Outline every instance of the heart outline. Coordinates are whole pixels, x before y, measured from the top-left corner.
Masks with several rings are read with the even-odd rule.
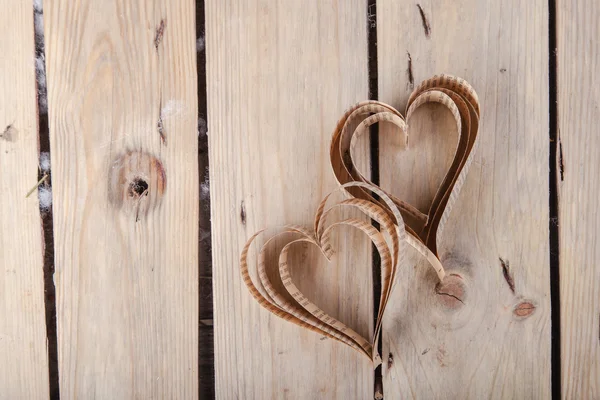
[[[413,206],[388,193],[402,212],[408,234],[407,240],[421,255],[425,256],[438,275],[440,281],[444,279],[445,272],[439,259],[437,244],[441,239],[444,228],[454,204],[465,180],[477,146],[480,107],[477,95],[472,86],[463,79],[442,73],[421,83],[410,96],[407,105],[407,120],[418,107],[424,104],[436,102],[448,108],[454,117],[459,137],[452,163],[438,189],[427,214],[422,213]],[[360,135],[365,133],[369,125],[375,122],[391,122],[388,117],[389,113],[399,116],[404,123],[396,124],[404,136],[406,145],[408,138],[407,126],[401,114],[391,106],[377,101],[366,101],[357,104],[346,111],[334,130],[330,150],[330,158],[334,174],[339,184],[355,181],[373,183],[366,179],[354,165],[352,152]],[[349,131],[349,125],[352,117],[369,114],[354,131]],[[351,196],[377,202],[376,198],[364,191],[348,191]],[[382,114],[381,109],[386,109]]]

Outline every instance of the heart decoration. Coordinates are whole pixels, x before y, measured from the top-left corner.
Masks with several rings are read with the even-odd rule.
[[[480,109],[477,95],[473,88],[463,79],[443,74],[433,77],[421,83],[412,93],[407,104],[407,119],[422,105],[428,103],[439,103],[448,108],[454,118],[458,134],[458,140],[452,163],[436,193],[427,214],[423,214],[415,207],[389,194],[389,196],[400,210],[406,225],[408,243],[427,259],[438,275],[441,281],[444,277],[444,270],[438,257],[437,246],[451,211],[464,182],[476,148]],[[340,184],[356,181],[372,184],[354,165],[355,147],[359,137],[366,132],[371,125],[380,122],[389,122],[396,126],[404,139],[405,146],[408,146],[408,126],[400,113],[389,105],[375,101],[366,101],[358,104],[347,111],[338,123],[333,135],[330,152],[331,162],[336,178]],[[351,189],[351,196],[368,200],[379,204],[386,208],[373,194],[363,188]],[[356,126],[354,130],[349,128]]]
[[[278,234],[267,240],[259,250],[256,275],[259,281],[254,282],[249,271],[248,252],[253,242],[263,231],[256,232],[248,241],[241,252],[240,265],[243,281],[259,304],[276,315],[295,324],[341,342],[363,353],[373,361],[375,367],[381,363],[381,358],[377,351],[377,344],[383,316],[399,268],[404,262],[404,247],[407,242],[425,256],[442,281],[446,274],[437,254],[437,245],[450,212],[465,179],[476,145],[479,115],[479,105],[476,93],[466,81],[449,75],[439,75],[425,81],[410,95],[406,114],[408,119],[420,105],[427,103],[440,103],[449,109],[454,117],[459,135],[453,161],[436,194],[427,214],[423,214],[413,206],[398,199],[371,182],[353,165],[354,151],[358,138],[367,131],[371,125],[380,122],[389,122],[396,126],[404,139],[404,144],[408,146],[408,127],[402,115],[391,106],[375,101],[361,102],[347,111],[337,125],[333,135],[330,154],[333,169],[340,186],[337,190],[342,190],[349,198],[339,201],[326,209],[331,193],[322,200],[316,212],[313,230],[298,226],[287,226]],[[299,242],[316,246],[329,261],[334,251],[330,240],[333,229],[341,225],[347,225],[358,229],[367,235],[381,256],[382,288],[379,308],[373,334],[374,342],[367,340],[350,328],[326,313],[303,294],[294,283],[288,267],[288,255],[291,247]],[[277,237],[292,234],[295,238],[285,244],[279,255],[278,276],[268,277],[266,250]],[[379,224],[379,229],[362,219],[350,218],[339,221],[327,222],[334,209],[351,207],[358,210]],[[276,286],[283,287],[285,292],[278,292]],[[277,278],[281,284],[271,281]]]

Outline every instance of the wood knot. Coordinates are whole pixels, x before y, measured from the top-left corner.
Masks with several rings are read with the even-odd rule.
[[[166,187],[166,181],[165,172],[162,163],[155,157],[145,152],[129,151],[113,159],[109,176],[108,193],[110,203],[115,207],[135,216],[136,221],[147,215],[150,210],[156,207],[163,195]]]
[[[516,317],[521,318],[526,318],[532,315],[537,307],[531,302],[529,301],[522,301],[513,309],[513,313]]]
[[[442,282],[438,283],[435,289],[439,302],[448,309],[458,309],[463,306],[466,295],[466,289],[464,280],[459,274],[451,274],[446,276]]]

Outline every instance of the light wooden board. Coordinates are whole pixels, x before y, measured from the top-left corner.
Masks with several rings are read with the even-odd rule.
[[[600,399],[600,252],[598,245],[600,218],[597,208],[600,179],[598,172],[600,152],[597,142],[600,137],[597,126],[600,117],[598,94],[594,84],[600,72],[600,47],[597,40],[600,35],[600,5],[595,1],[574,1],[558,0],[557,5],[557,56],[559,140],[558,144],[559,230],[560,251],[559,255],[560,277],[561,322],[562,397],[566,399]]]
[[[379,0],[377,4],[379,99],[400,108],[404,108],[411,90],[408,77],[408,52],[411,56],[414,85],[437,73],[447,73],[466,78],[478,92],[482,108],[479,148],[466,183],[449,220],[441,244],[442,260],[449,273],[461,274],[466,288],[455,310],[446,306],[453,298],[436,294],[436,276],[426,263],[416,258],[401,271],[383,325],[383,384],[385,399],[550,398],[550,328],[548,198],[548,13],[546,1],[429,1],[420,3],[431,32],[427,36],[417,3]],[[428,205],[448,159],[447,150],[457,136],[448,116],[440,108],[431,107],[422,110],[408,122],[411,149],[406,153],[397,153],[398,144],[383,132],[380,140],[381,156],[380,171],[382,187],[422,207]],[[531,302],[536,308],[528,317],[517,317],[514,308],[523,301]],[[515,288],[514,295],[504,277],[501,259],[508,263]]]
[[[206,3],[207,76],[213,255],[216,395],[218,399],[258,399],[373,398],[373,370],[369,360],[354,350],[288,323],[262,309],[246,289],[239,270],[239,255],[246,240],[258,229],[286,224],[311,225],[319,200],[336,186],[329,162],[329,143],[335,124],[346,108],[368,97],[366,1],[279,1],[211,0]],[[328,265],[313,251],[298,254],[306,260],[302,265],[291,264],[297,285],[326,310],[368,337],[373,324],[372,281],[370,246],[362,236],[344,230],[339,237],[336,264]]]
[[[31,2],[2,0],[0,6],[0,219],[0,399],[43,399],[49,396],[48,369],[45,324],[43,274],[43,253],[44,247],[39,206],[36,191],[27,199],[26,195],[38,180],[38,136],[36,90],[34,63],[34,44],[33,11]]]
[[[57,298],[57,320],[61,398],[102,398],[106,399],[153,398],[195,398],[198,394],[198,221],[197,116],[194,0],[178,0],[169,2],[140,0],[80,1],[59,0],[45,3],[45,25],[54,198],[54,225]],[[130,191],[130,184],[138,178],[149,184],[147,196]]]

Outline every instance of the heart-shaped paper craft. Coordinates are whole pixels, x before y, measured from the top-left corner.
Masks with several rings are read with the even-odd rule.
[[[434,198],[428,214],[423,214],[414,207],[390,195],[366,179],[354,166],[353,159],[357,138],[376,122],[390,122],[398,127],[400,133],[408,144],[408,130],[404,119],[400,113],[389,105],[373,101],[360,103],[346,112],[337,125],[332,139],[331,154],[332,166],[341,188],[351,197],[325,209],[331,193],[323,199],[317,210],[313,231],[299,226],[286,226],[282,232],[266,241],[259,251],[257,269],[258,283],[254,283],[249,271],[248,250],[260,231],[251,237],[242,250],[240,265],[243,279],[250,292],[261,305],[275,314],[298,325],[351,346],[369,357],[377,367],[382,361],[376,349],[382,319],[399,267],[403,265],[403,246],[408,242],[430,261],[441,281],[445,273],[437,254],[437,243],[449,214],[464,181],[476,144],[478,124],[479,106],[476,93],[468,83],[461,79],[446,75],[440,75],[423,82],[411,95],[408,104],[407,118],[421,105],[430,102],[441,103],[451,111],[456,122],[459,138],[452,164]],[[297,243],[306,243],[316,246],[328,260],[333,253],[330,241],[332,229],[340,225],[348,225],[359,229],[367,235],[376,247],[381,257],[382,288],[379,308],[373,336],[374,342],[369,341],[339,321],[327,314],[303,294],[294,283],[288,268],[288,254],[291,246]],[[286,293],[279,293],[267,273],[266,249],[275,238],[284,234],[292,234],[297,237],[285,245],[279,255],[279,277]],[[351,218],[326,224],[331,211],[339,207],[351,207],[357,209],[379,224],[379,229],[363,220]]]
[[[366,189],[378,196],[386,208],[369,200],[352,198],[341,201],[326,209],[327,201],[331,194],[323,199],[317,210],[313,232],[299,226],[286,226],[284,230],[266,241],[259,252],[258,259],[258,285],[253,282],[248,269],[248,251],[253,241],[262,231],[258,232],[251,237],[242,251],[240,264],[243,279],[252,294],[262,306],[277,315],[296,324],[342,342],[364,353],[378,365],[381,361],[376,351],[378,342],[372,343],[339,321],[327,314],[302,294],[293,281],[288,268],[288,253],[291,246],[297,243],[309,243],[319,248],[328,261],[333,253],[330,241],[332,229],[340,225],[348,225],[359,229],[367,235],[376,247],[381,257],[382,287],[379,310],[373,337],[377,339],[384,310],[391,291],[398,266],[402,264],[403,251],[401,247],[405,244],[405,230],[400,211],[388,195],[376,186],[362,182],[349,182],[339,189],[358,188]],[[279,236],[292,233],[298,237],[284,246],[279,256],[279,277],[287,294],[277,292],[267,273],[266,251],[271,241]],[[332,211],[339,207],[354,207],[381,225],[379,230],[365,220],[351,218],[327,224],[327,220]],[[387,232],[387,237],[382,234]]]
[[[444,227],[466,177],[477,142],[480,109],[477,95],[473,88],[463,79],[448,75],[437,75],[420,84],[413,92],[408,100],[406,116],[408,120],[419,106],[428,103],[439,103],[448,108],[454,118],[458,135],[458,140],[451,165],[436,193],[427,214],[421,212],[413,206],[389,194],[392,199],[401,212],[406,225],[408,242],[426,257],[438,274],[441,281],[444,277],[444,270],[438,258],[437,245],[442,235]],[[332,167],[339,183],[343,184],[354,181],[365,182],[371,184],[355,166],[353,160],[355,156],[354,150],[359,137],[366,132],[371,125],[380,122],[389,122],[396,126],[400,135],[404,138],[404,143],[408,147],[408,126],[400,113],[389,105],[375,101],[366,101],[358,104],[347,111],[338,123],[332,138],[330,154]],[[384,207],[368,190],[359,188],[350,190],[353,197],[366,199],[378,203]],[[401,171],[407,174],[411,171]]]

